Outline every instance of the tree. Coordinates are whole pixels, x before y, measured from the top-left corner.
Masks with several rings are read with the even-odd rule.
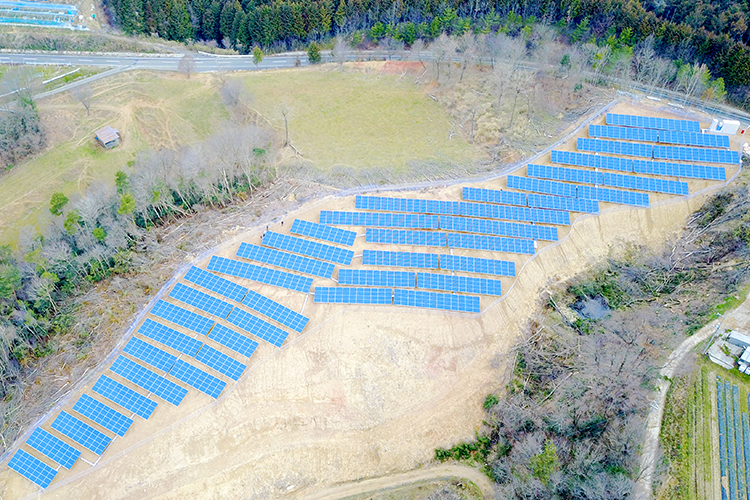
[[[258,66],[262,61],[264,56],[263,52],[259,46],[255,46],[253,50],[253,61],[257,70]]]
[[[120,202],[119,207],[117,210],[117,215],[128,215],[133,213],[136,207],[135,199],[132,194],[128,193],[120,195]]]
[[[81,218],[76,209],[69,211],[63,224],[64,228],[69,235],[75,235],[79,225]]]
[[[107,234],[107,233],[104,228],[99,227],[95,227],[92,231],[93,236],[100,242],[104,242],[106,238]]]
[[[436,69],[436,81],[440,83],[440,70],[442,62],[450,59],[454,52],[455,42],[447,35],[443,33],[429,46],[432,53],[434,62]]]
[[[115,183],[117,190],[117,194],[123,194],[128,191],[129,187],[129,182],[128,177],[126,173],[120,170],[116,172],[115,177]]]
[[[349,48],[348,44],[345,39],[341,36],[337,36],[335,45],[333,53],[334,59],[338,64],[343,71],[343,64],[347,61],[349,53]]]
[[[316,64],[321,62],[321,54],[319,45],[315,42],[311,42],[308,48],[308,59],[311,64]]]
[[[93,89],[88,85],[83,85],[75,87],[71,90],[71,93],[85,108],[87,112],[87,117],[90,113],[91,100],[93,96]]]
[[[183,56],[180,61],[178,65],[178,71],[185,74],[189,80],[192,73],[195,72],[196,66],[195,60],[192,54],[187,53]]]
[[[421,39],[417,39],[411,46],[410,50],[412,58],[413,58],[420,62],[420,63],[424,69],[425,65],[423,61],[423,53],[425,49],[424,43]]]
[[[54,215],[58,216],[62,214],[62,209],[69,201],[67,197],[63,193],[57,192],[51,196],[49,211]]]

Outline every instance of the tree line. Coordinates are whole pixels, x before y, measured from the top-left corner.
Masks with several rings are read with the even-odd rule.
[[[5,95],[6,102],[0,105],[0,166],[4,169],[10,169],[20,160],[41,150],[46,145],[46,137],[41,124],[37,108],[33,100],[33,96],[39,87],[39,83],[32,71],[27,68],[15,68],[6,70],[2,77],[0,88],[0,93]]]

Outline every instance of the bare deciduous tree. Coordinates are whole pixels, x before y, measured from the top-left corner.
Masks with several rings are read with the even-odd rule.
[[[79,85],[81,86],[74,87],[71,91],[72,96],[82,104],[86,110],[88,116],[90,112],[91,101],[93,97],[93,89],[88,85]]]
[[[411,46],[410,51],[411,59],[416,60],[421,64],[424,69],[425,65],[423,61],[423,57],[425,49],[425,44],[421,39],[417,39]]]
[[[183,56],[180,61],[178,65],[178,71],[185,74],[189,80],[192,73],[194,73],[196,69],[196,65],[194,57],[188,53]]]
[[[345,62],[347,62],[350,52],[349,44],[346,41],[343,36],[340,35],[336,37],[336,42],[333,51],[333,56],[335,61],[339,66],[339,67],[343,72],[343,66]]]

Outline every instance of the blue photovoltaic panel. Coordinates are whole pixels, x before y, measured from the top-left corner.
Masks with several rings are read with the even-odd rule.
[[[315,287],[315,295],[314,299],[315,303],[361,304],[392,305],[392,299],[393,289],[389,288],[371,288],[327,287]]]
[[[430,200],[365,196],[358,195],[355,199],[355,205],[356,209],[374,210],[396,212],[408,212],[432,214],[445,215],[459,215],[459,202]]]
[[[598,201],[586,199],[562,197],[553,195],[549,195],[534,193],[528,194],[528,202],[530,207],[560,210],[565,210],[577,212],[592,213],[599,213],[599,208]]]
[[[507,222],[483,219],[447,216],[440,216],[441,229],[455,231],[515,237],[551,241],[558,241],[558,233],[555,227]]]
[[[395,289],[394,304],[404,306],[446,310],[464,312],[471,312],[476,313],[480,312],[480,308],[479,297],[472,296],[458,295],[413,290]]]
[[[396,271],[364,270],[340,269],[338,276],[338,283],[341,285],[358,285],[382,287],[415,287],[415,272]]]
[[[606,113],[606,123],[610,125],[667,130],[674,130],[690,132],[700,132],[701,130],[699,121],[669,119],[656,117],[649,117],[634,115],[627,115],[611,113]]]
[[[439,226],[439,215],[401,213],[361,212],[320,211],[320,220],[326,224],[356,226],[421,229],[437,229]]]
[[[658,145],[653,147],[653,159],[662,159],[684,161],[692,161],[712,163],[718,163],[735,164],[739,163],[739,154],[735,151],[701,148],[696,148],[676,146],[664,146]]]
[[[576,185],[553,181],[524,177],[508,175],[507,178],[507,185],[509,188],[522,190],[567,197],[576,198]]]
[[[331,278],[335,267],[334,264],[278,250],[251,244],[241,243],[237,252],[237,256],[291,270],[325,278]]]
[[[237,361],[218,350],[208,345],[204,345],[195,357],[196,360],[224,375],[234,380],[238,380],[246,368],[246,365]]]
[[[460,216],[501,219],[561,225],[570,225],[570,214],[566,211],[546,210],[534,208],[515,206],[509,206],[487,203],[460,202]],[[531,179],[538,182],[551,182],[549,181],[541,181],[537,179]],[[521,179],[528,179],[524,177]]]
[[[119,356],[110,368],[110,370],[128,380],[170,403],[176,406],[179,405],[187,393],[186,389],[178,385],[123,356]]]
[[[73,410],[86,417],[107,429],[122,437],[133,423],[132,419],[116,411],[108,406],[85,394],[83,394],[74,406]]]
[[[51,428],[68,437],[98,455],[102,454],[111,441],[110,437],[101,432],[66,412],[62,411],[58,416],[51,424]]]
[[[660,131],[658,135],[658,142],[662,143],[682,145],[717,148],[729,148],[730,144],[729,137],[725,135],[677,131]]]
[[[561,151],[553,150],[551,153],[551,162],[554,163],[595,168],[620,171],[625,172],[633,172],[633,159],[629,158],[612,157],[576,152]]]
[[[183,302],[205,312],[221,318],[226,318],[229,313],[234,307],[230,304],[193,288],[188,287],[178,282],[168,295],[175,299]]]
[[[649,142],[658,142],[660,134],[657,130],[653,129],[636,128],[601,125],[589,125],[589,129],[588,136],[596,138],[620,139]]]
[[[258,266],[222,257],[212,256],[207,269],[217,272],[276,286],[283,288],[305,293],[309,292],[312,282],[312,278]]]
[[[199,268],[192,266],[185,276],[185,280],[203,287],[229,299],[239,302],[243,299],[246,294],[248,289],[231,281]]]
[[[509,253],[530,254],[534,254],[534,241],[525,239],[509,238],[471,234],[447,233],[448,246],[454,248],[460,248],[480,250],[485,250]]]
[[[37,427],[26,442],[30,446],[67,469],[71,468],[80,456],[81,452],[40,427]]]
[[[595,199],[601,202],[606,202],[644,207],[649,207],[649,198],[648,194],[628,191],[623,191],[605,188],[590,186],[578,186],[578,195],[582,198]]]
[[[301,332],[304,328],[310,319],[254,291],[250,291],[242,303],[251,309],[264,315],[295,331]]]
[[[567,168],[561,167],[530,164],[527,167],[527,177],[533,177],[554,180],[588,184],[602,184],[602,173],[593,171]]]
[[[139,334],[163,344],[189,356],[194,356],[202,344],[201,342],[187,335],[181,333],[166,326],[147,318],[138,331]]]
[[[240,309],[234,309],[227,319],[227,321],[256,336],[278,347],[282,345],[288,335],[287,332],[275,326]]]
[[[655,149],[659,147],[654,145],[619,141],[584,138],[577,138],[576,149],[583,151],[599,152],[619,155],[652,158],[654,154]]]
[[[692,165],[644,160],[634,160],[633,165],[635,173],[642,173],[658,175],[663,175],[687,178],[692,178],[714,180],[726,180],[726,170],[722,167],[698,165]]]
[[[205,372],[182,360],[177,360],[174,366],[171,370],[169,374],[204,393],[216,399],[221,393],[226,385],[225,382]]]
[[[159,300],[150,311],[152,315],[166,320],[190,330],[203,335],[207,334],[213,325],[214,321],[175,305],[161,300]]]
[[[469,201],[473,201],[493,203],[507,205],[527,206],[526,194],[511,191],[484,189],[480,188],[464,187],[462,191],[462,199]]]
[[[133,336],[123,350],[123,352],[132,356],[164,372],[168,372],[175,362],[177,357],[153,346]]]
[[[515,277],[515,263],[507,261],[470,257],[440,254],[440,269],[446,270],[470,272],[475,273]]]
[[[217,323],[210,333],[209,338],[216,342],[249,358],[257,347],[259,343],[226,327]]]
[[[501,296],[501,283],[499,280],[471,277],[419,272],[417,275],[417,288],[448,291]]]
[[[297,234],[348,246],[352,246],[356,237],[356,232],[341,229],[328,226],[299,219],[295,219],[290,233]]]
[[[57,471],[45,463],[20,448],[8,463],[8,467],[25,477],[42,488],[47,488],[56,475]]]
[[[92,389],[95,393],[99,394],[112,401],[116,404],[128,410],[145,419],[148,419],[158,404],[154,401],[149,399],[135,391],[106,376],[102,375],[98,380]]]
[[[689,195],[687,183],[678,181],[634,176],[610,173],[603,173],[603,185],[653,192],[681,195]]]
[[[366,242],[403,245],[424,246],[445,246],[446,242],[444,233],[440,233],[427,231],[405,230],[384,229],[374,228],[366,228]]]
[[[438,269],[438,254],[426,253],[395,252],[378,250],[363,250],[362,261],[363,265],[389,266],[411,268]]]
[[[354,254],[352,250],[344,249],[295,237],[268,231],[263,237],[262,244],[266,246],[300,254],[344,265],[350,265]]]

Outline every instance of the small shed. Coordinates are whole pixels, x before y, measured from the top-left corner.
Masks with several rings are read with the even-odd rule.
[[[95,132],[95,139],[103,146],[108,149],[114,148],[120,144],[120,136],[119,132],[115,129],[108,125]]]
[[[734,345],[744,348],[750,347],[750,336],[732,331],[727,338],[727,342]]]

